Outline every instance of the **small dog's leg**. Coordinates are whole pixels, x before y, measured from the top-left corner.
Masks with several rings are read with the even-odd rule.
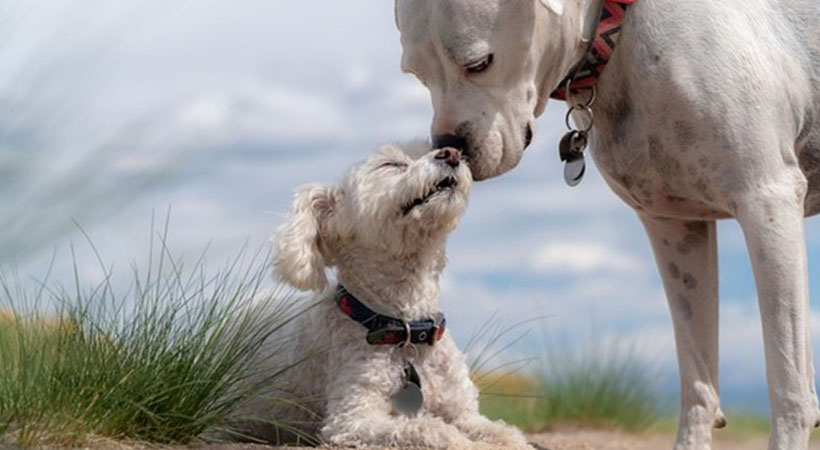
[[[675,450],[707,450],[711,448],[712,428],[726,426],[725,418],[719,406],[718,367],[718,276],[715,222],[690,221],[641,217],[650,239],[667,297],[673,321],[681,382],[681,413]]]
[[[477,389],[470,377],[468,368],[464,360],[464,356],[455,345],[451,338],[448,334],[438,345],[436,350],[446,353],[451,362],[458,361],[458,364],[451,364],[450,370],[436,374],[441,377],[435,381],[437,385],[448,388],[451,394],[445,402],[439,403],[433,413],[444,418],[448,422],[452,423],[472,440],[500,448],[512,450],[531,449],[523,433],[516,428],[501,421],[494,422],[480,414]]]
[[[380,365],[358,365],[346,367],[347,371],[343,371],[326,386],[327,412],[319,434],[323,441],[332,445],[356,447],[383,446],[412,448],[451,449],[470,449],[472,441],[454,426],[426,412],[414,417],[393,414],[389,393],[384,391],[382,384],[386,381]]]
[[[806,180],[798,174],[789,174],[778,178],[774,184],[756,189],[740,202],[736,215],[744,232],[755,275],[762,323],[770,399],[772,403],[772,431],[769,442],[769,450],[798,450],[807,448],[810,430],[818,422],[817,400],[814,385],[809,332],[810,320],[807,263],[803,214]]]

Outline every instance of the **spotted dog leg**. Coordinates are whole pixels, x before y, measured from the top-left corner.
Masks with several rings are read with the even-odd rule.
[[[718,371],[718,275],[715,221],[688,221],[645,216],[641,218],[650,239],[667,297],[673,321],[681,382],[681,412],[675,450],[707,450],[711,448],[711,428],[726,426],[726,420],[719,406]]]

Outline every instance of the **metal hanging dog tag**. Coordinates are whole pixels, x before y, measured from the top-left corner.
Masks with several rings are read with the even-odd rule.
[[[564,175],[565,181],[569,186],[573,187],[579,184],[583,177],[585,173],[585,162],[583,157],[566,163],[564,167]]]
[[[564,171],[565,182],[570,186],[575,186],[580,183],[584,175],[585,171],[584,150],[587,144],[587,136],[585,132],[576,130],[572,130],[564,135],[561,140],[559,146],[559,156],[561,160],[565,162]]]
[[[421,410],[423,403],[423,397],[420,379],[418,373],[413,365],[408,363],[404,370],[403,377],[403,387],[392,396],[392,403],[396,412],[406,416],[415,416]]]

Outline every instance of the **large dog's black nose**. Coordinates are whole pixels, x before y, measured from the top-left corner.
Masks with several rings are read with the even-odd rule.
[[[459,151],[451,147],[446,147],[437,151],[435,158],[436,160],[440,160],[444,162],[448,165],[453,168],[458,167],[459,163],[460,157]]]
[[[526,149],[531,144],[533,137],[533,133],[534,135],[532,128],[530,124],[527,124],[525,129],[524,144],[524,149]]]
[[[442,148],[449,147],[453,148],[463,153],[467,152],[467,141],[465,137],[452,134],[446,134],[442,135],[434,136],[433,141],[433,148],[438,149]]]

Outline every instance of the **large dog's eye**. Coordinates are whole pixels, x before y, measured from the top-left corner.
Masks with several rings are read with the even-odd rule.
[[[469,63],[464,66],[468,74],[476,74],[481,73],[487,70],[493,63],[494,55],[491,53],[486,56],[478,60]]]

